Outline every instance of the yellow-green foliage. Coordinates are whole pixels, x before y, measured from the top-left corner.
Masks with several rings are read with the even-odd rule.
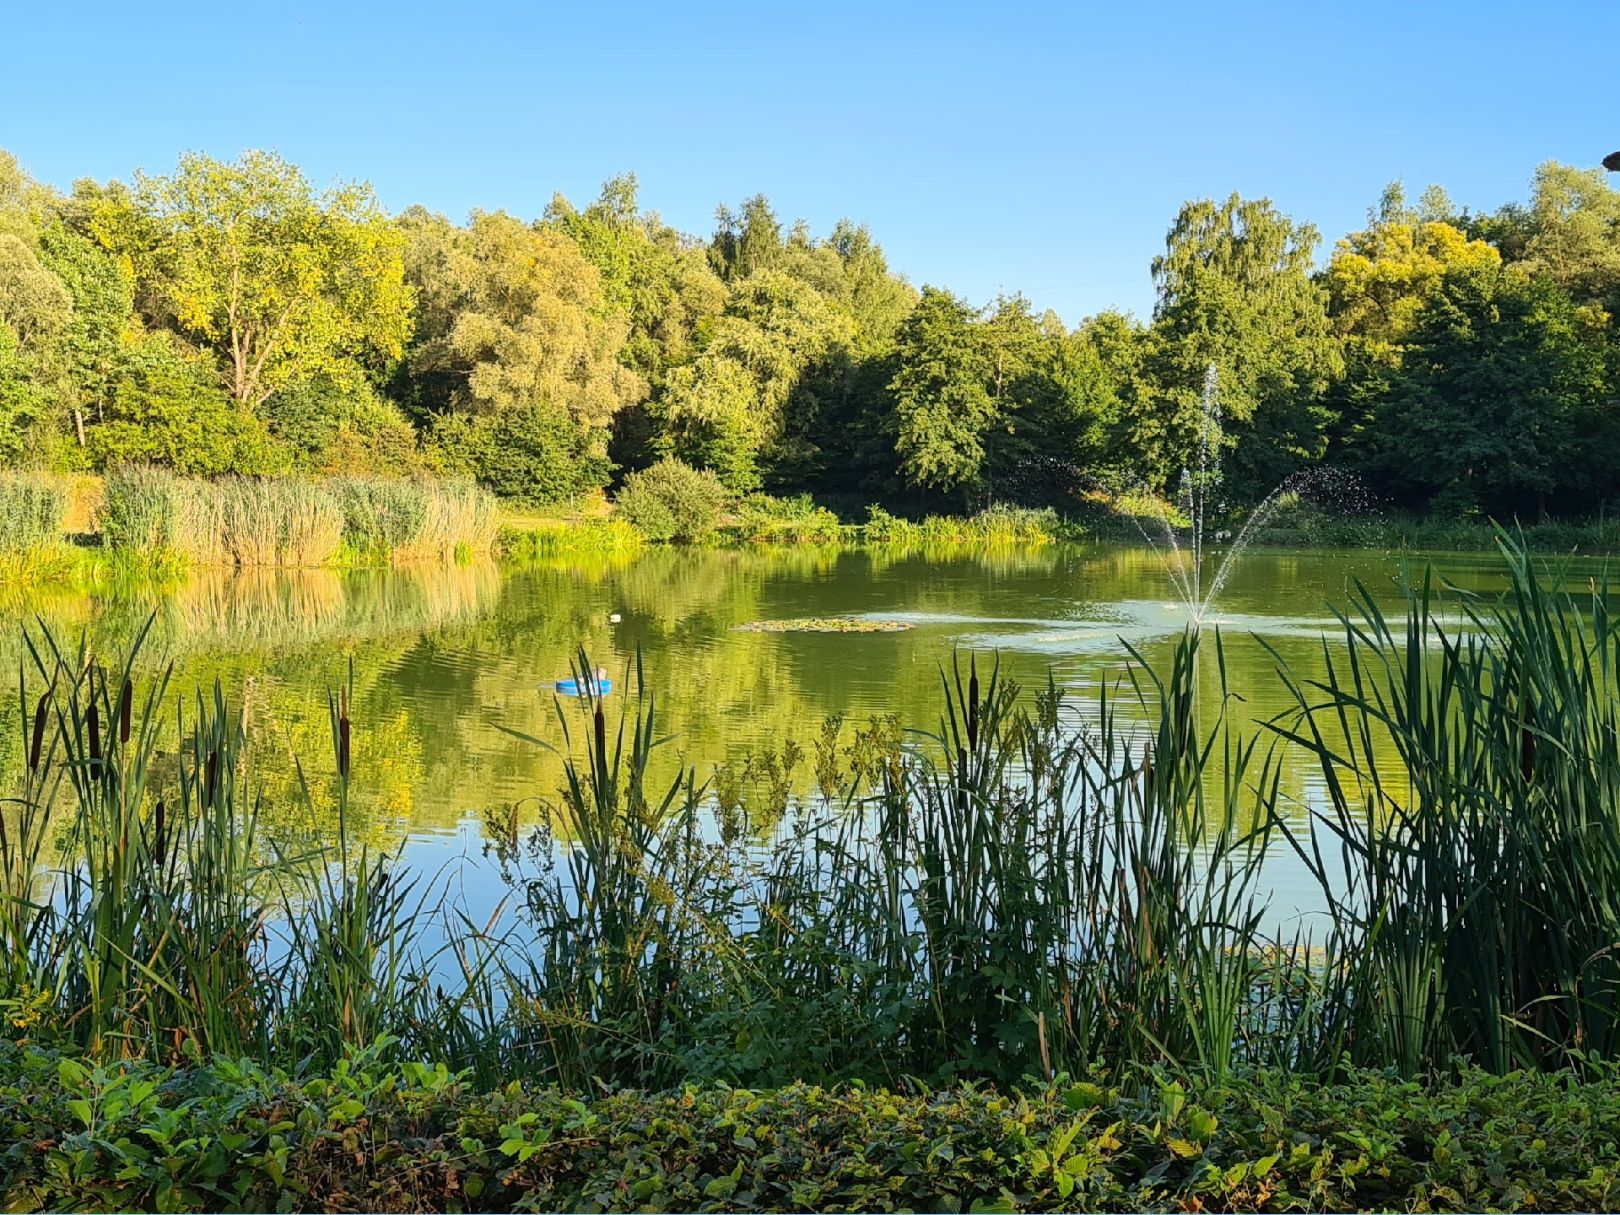
[[[625,519],[615,517],[604,519],[586,519],[575,522],[560,521],[521,527],[509,527],[501,535],[499,546],[503,554],[517,558],[568,557],[586,556],[629,557],[641,552],[646,544],[646,536]]]
[[[752,494],[741,501],[725,528],[726,532],[743,541],[773,543],[834,543],[843,538],[844,530],[836,514],[824,507],[816,506],[808,494],[787,498],[779,498],[763,494]]]

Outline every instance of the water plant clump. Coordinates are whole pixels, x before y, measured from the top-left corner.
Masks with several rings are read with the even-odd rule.
[[[391,477],[351,475],[324,480],[227,476],[213,479],[187,478],[157,467],[127,466],[108,473],[100,519],[104,545],[114,552],[173,559],[197,565],[237,567],[310,567],[479,556],[492,550],[499,524],[498,509],[492,496],[469,484]]]
[[[734,631],[772,633],[810,632],[819,633],[888,633],[906,631],[914,627],[909,621],[855,617],[811,617],[753,621],[734,626]]]

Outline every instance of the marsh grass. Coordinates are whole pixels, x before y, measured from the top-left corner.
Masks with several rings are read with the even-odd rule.
[[[433,952],[403,944],[425,936],[426,896],[408,903],[390,858],[350,847],[346,819],[336,843],[295,854],[268,846],[258,837],[258,805],[241,714],[229,706],[219,685],[187,704],[168,704],[168,673],[143,682],[136,673],[139,638],[125,662],[108,667],[81,647],[68,651],[47,634],[30,639],[17,690],[26,726],[23,785],[0,809],[0,942],[4,988],[0,998],[13,1034],[105,1058],[251,1057],[298,1067],[338,1058],[385,1035],[431,1054],[440,1048],[436,1027],[456,1014],[456,1002],[429,998]],[[347,790],[347,691],[332,710],[339,785]]]
[[[495,500],[474,486],[451,482],[351,476],[329,479],[225,477],[209,480],[186,478],[152,467],[126,467],[107,474],[100,524],[104,543],[113,552],[140,554],[142,560],[239,567],[318,567],[339,564],[381,564],[429,559],[471,559],[489,554],[499,525]]]
[[[1076,533],[1076,529],[1063,523],[1054,510],[1025,508],[996,504],[970,516],[929,515],[918,522],[898,517],[875,505],[869,507],[867,521],[858,529],[861,540],[868,545],[926,549],[938,549],[964,545],[999,546],[1045,545]]]
[[[1495,602],[1420,579],[1409,592],[1404,619],[1389,620],[1363,588],[1340,618],[1344,647],[1338,657],[1324,647],[1324,679],[1304,680],[1282,669],[1298,711],[1273,727],[1317,762],[1329,797],[1304,854],[1331,900],[1339,979],[1339,1036],[1358,1061],[1414,1072],[1463,1056],[1495,1069],[1564,1066],[1587,1053],[1610,1059],[1620,1050],[1620,633],[1606,577],[1572,588],[1562,569],[1542,569],[1521,544],[1503,534],[1511,589]],[[1460,610],[1461,624],[1446,625],[1442,597]]]

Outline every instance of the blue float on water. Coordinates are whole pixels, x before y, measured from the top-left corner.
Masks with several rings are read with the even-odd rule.
[[[611,692],[613,684],[604,671],[599,670],[582,684],[576,677],[555,681],[555,691],[561,695],[585,696],[594,691],[597,695],[605,695]]]

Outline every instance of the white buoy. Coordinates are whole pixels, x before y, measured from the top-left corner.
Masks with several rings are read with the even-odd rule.
[[[610,623],[616,624],[622,622],[622,615],[619,613],[611,613],[608,619]]]

